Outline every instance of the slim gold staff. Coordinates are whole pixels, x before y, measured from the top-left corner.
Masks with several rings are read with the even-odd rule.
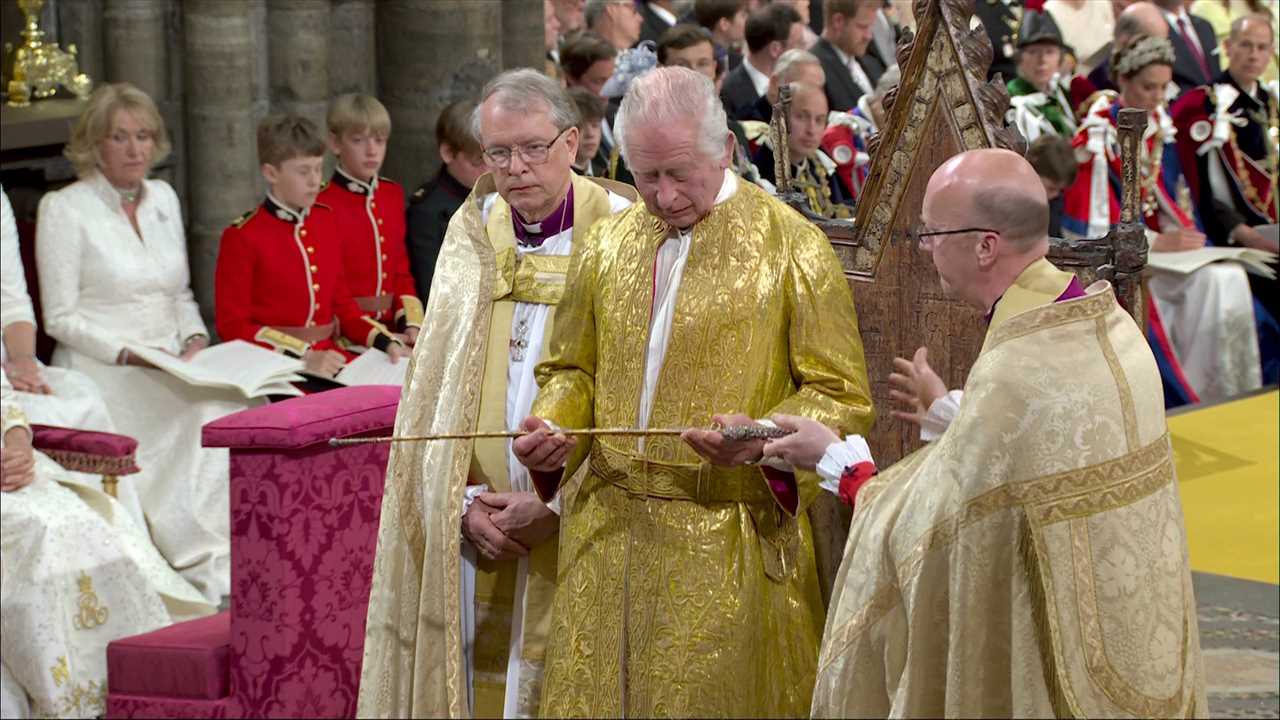
[[[334,447],[360,444],[501,438],[515,438],[530,434],[530,431],[519,430],[515,431],[482,431],[463,433],[451,433],[405,436],[391,436],[356,438],[330,438],[329,445]],[[570,436],[678,436],[691,429],[705,429],[701,428],[591,428],[587,429],[569,429],[559,430],[555,434]],[[704,428],[721,432],[728,441],[744,441],[756,439],[770,439],[782,437],[791,433],[780,428],[760,425],[737,425],[733,426]]]

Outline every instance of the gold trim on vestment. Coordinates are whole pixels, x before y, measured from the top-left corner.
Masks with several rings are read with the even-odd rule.
[[[1072,322],[1105,316],[1116,302],[1113,289],[1108,285],[1083,297],[1050,304],[1021,313],[1010,318],[998,326],[993,325],[983,350],[983,354],[1003,343],[1029,334]]]
[[[1117,354],[1111,342],[1108,330],[1108,317],[1100,316],[1095,319],[1096,336],[1103,355],[1109,367],[1118,391],[1127,444],[1126,449],[1131,452],[1139,446],[1139,441],[1137,417],[1132,390],[1128,379],[1124,372]]]

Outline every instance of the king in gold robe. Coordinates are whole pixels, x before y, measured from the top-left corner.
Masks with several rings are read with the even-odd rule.
[[[1042,260],[1028,267],[996,305],[985,344],[968,378],[958,413],[938,440],[879,475],[858,492],[849,538],[828,617],[813,704],[814,717],[928,716],[1188,717],[1207,713],[1197,625],[1182,514],[1164,413],[1159,372],[1141,331],[1119,306],[1109,285],[1097,282],[1083,296],[1058,302],[1070,276]]]
[[[527,473],[510,456],[507,440],[399,444],[393,447],[389,461],[368,617],[358,707],[359,717],[535,716],[557,564],[555,535],[518,560],[487,560],[462,542],[461,523],[465,503],[481,485],[494,492],[529,491]],[[561,218],[572,218],[535,248],[517,247],[511,207],[497,193],[492,175],[480,177],[468,199],[449,223],[422,327],[394,426],[397,436],[509,428],[512,414],[522,418],[535,392],[531,369],[549,340],[571,250],[595,221],[629,204],[637,195],[628,185],[573,176]]]
[[[814,564],[813,540],[805,511],[820,490],[817,475],[802,472],[769,481],[758,466],[710,466],[678,437],[605,437],[578,445],[560,477],[572,477],[583,464],[586,472],[561,517],[559,569],[540,710],[546,716],[798,716],[808,711],[824,608]],[[873,416],[851,293],[828,241],[820,231],[767,193],[727,172],[713,209],[687,232],[676,231],[639,204],[596,225],[574,255],[547,360],[537,368],[541,390],[531,413],[566,428],[707,426],[716,412],[740,412],[759,419],[778,412],[807,416],[852,433],[866,432]],[[544,499],[556,490],[555,480],[535,472],[534,482]]]

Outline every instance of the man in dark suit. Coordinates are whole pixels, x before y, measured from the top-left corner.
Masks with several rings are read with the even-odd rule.
[[[1108,43],[1097,54],[1100,59],[1087,77],[1078,75],[1072,78],[1070,96],[1072,107],[1078,109],[1098,90],[1118,90],[1110,73],[1110,59],[1116,47],[1125,45],[1138,35],[1168,37],[1169,28],[1159,7],[1151,2],[1141,0],[1128,6],[1117,16],[1113,34],[1113,42]]]
[[[756,109],[757,101],[766,93],[776,60],[791,46],[793,40],[802,37],[802,22],[798,13],[788,5],[770,4],[749,17],[746,27],[745,36],[748,53],[740,64],[726,76],[721,89],[721,98],[728,115],[735,120],[759,120],[768,121],[769,117],[759,117]]]
[[[830,110],[850,112],[864,94],[870,94],[886,67],[884,62],[870,51],[876,17],[881,0],[827,0],[824,9],[825,13],[823,35],[810,50],[821,61],[826,77],[826,91]]]
[[[1175,51],[1175,63],[1173,67],[1173,78],[1182,93],[1192,88],[1211,83],[1221,72],[1217,51],[1218,43],[1212,26],[1207,20],[1188,13],[1183,0],[1155,0],[1162,10],[1169,29],[1168,37]]]
[[[656,43],[665,31],[677,23],[678,19],[675,13],[673,0],[638,0],[637,7],[643,20],[641,30],[640,41],[650,40]]]
[[[1006,83],[1016,76],[1014,56],[1017,36],[1023,10],[1023,0],[975,0],[975,13],[981,22],[990,39],[993,50],[993,59],[988,74],[989,79],[1000,73]]]

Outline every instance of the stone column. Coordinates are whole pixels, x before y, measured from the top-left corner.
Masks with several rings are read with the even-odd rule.
[[[501,0],[380,0],[377,4],[378,42],[378,73],[381,99],[391,114],[393,129],[383,173],[403,184],[409,192],[435,173],[439,166],[434,133],[435,120],[443,107],[456,100],[477,95],[482,85],[501,68],[501,33],[503,9]]]
[[[322,130],[329,95],[328,56],[330,24],[329,3],[322,0],[271,0],[267,5],[267,46],[269,54],[271,112],[295,113],[314,120]]]
[[[105,42],[106,79],[112,82],[130,82],[148,94],[159,104],[167,99],[169,91],[166,32],[166,15],[169,8],[167,2],[152,0],[105,0],[102,17]]]
[[[251,40],[248,0],[183,0],[188,173],[189,182],[188,239],[193,288],[207,320],[213,317],[213,275],[221,232],[232,220],[258,203],[255,120],[253,116],[253,70],[257,51]]]
[[[377,94],[377,73],[376,13],[374,0],[333,0],[330,17],[329,88],[331,97],[347,93]]]
[[[502,67],[506,69],[528,67],[543,71],[545,66],[545,40],[543,3],[536,0],[516,0],[502,3]]]
[[[74,2],[59,2],[56,7],[59,31],[58,40],[63,49],[68,49],[68,44],[75,44],[77,51],[77,60],[80,71],[87,74],[94,82],[95,86],[103,81],[105,68],[103,43],[104,37],[102,20],[103,12],[103,0],[81,0]],[[18,42],[17,32],[22,26],[20,21],[15,24],[14,39],[10,40],[6,31],[5,42]],[[8,22],[9,17],[7,13],[4,21]],[[16,17],[22,18],[19,12]]]

